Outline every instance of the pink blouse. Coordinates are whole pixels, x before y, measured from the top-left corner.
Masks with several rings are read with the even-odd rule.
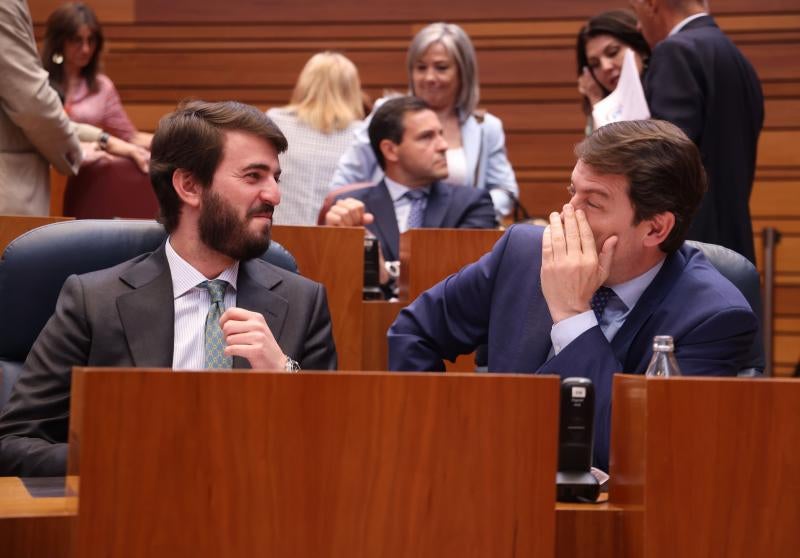
[[[136,129],[128,117],[123,107],[118,93],[112,81],[105,74],[98,74],[97,79],[98,92],[91,92],[85,80],[82,80],[74,94],[68,97],[65,104],[65,108],[71,119],[77,122],[86,123],[99,127],[112,135],[128,141],[135,135]]]

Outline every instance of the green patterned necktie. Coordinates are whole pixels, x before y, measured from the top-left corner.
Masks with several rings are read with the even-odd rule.
[[[210,292],[211,302],[205,323],[205,369],[230,369],[232,365],[232,358],[224,354],[225,340],[222,330],[219,324],[219,320],[225,309],[224,304],[224,295],[227,281],[217,279],[200,283],[199,287],[205,288]]]

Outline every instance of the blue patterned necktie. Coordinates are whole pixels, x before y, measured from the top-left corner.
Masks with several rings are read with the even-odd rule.
[[[427,197],[428,193],[424,190],[418,189],[411,189],[404,194],[411,201],[411,205],[407,223],[407,229],[419,228],[422,227],[427,203]]]
[[[205,340],[204,344],[205,368],[220,369],[230,369],[232,365],[232,357],[224,355],[224,349],[226,345],[223,333],[218,321],[225,309],[224,304],[224,295],[227,282],[223,280],[217,279],[203,282],[197,286],[207,289],[210,293],[211,301],[205,324]]]
[[[601,286],[594,294],[591,300],[591,307],[595,314],[599,323],[603,323],[601,321],[605,308],[612,297],[616,296],[615,292],[610,288],[603,286]]]

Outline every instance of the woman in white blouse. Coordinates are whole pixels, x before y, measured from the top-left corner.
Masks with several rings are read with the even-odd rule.
[[[358,71],[352,62],[341,54],[327,51],[316,54],[307,62],[299,76],[289,106],[267,110],[267,115],[273,119],[287,138],[290,149],[279,156],[282,171],[280,184],[281,202],[276,208],[274,218],[276,224],[315,225],[317,216],[340,156],[351,143],[353,134],[364,115]]]

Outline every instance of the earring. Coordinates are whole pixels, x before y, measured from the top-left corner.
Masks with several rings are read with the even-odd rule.
[[[52,62],[56,64],[57,65],[59,65],[63,63],[64,59],[62,54],[58,52],[57,52],[53,54],[51,58]]]

